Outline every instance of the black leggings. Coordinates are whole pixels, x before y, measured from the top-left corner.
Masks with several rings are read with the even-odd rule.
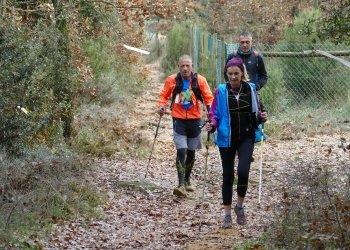
[[[219,148],[220,152],[223,170],[222,196],[224,205],[231,205],[232,203],[233,188],[234,178],[234,161],[236,152],[237,150],[239,155],[238,166],[238,175],[237,194],[241,197],[245,197],[247,190],[248,186],[248,182],[250,167],[254,146],[253,139],[247,138],[242,140],[233,142],[230,148]]]

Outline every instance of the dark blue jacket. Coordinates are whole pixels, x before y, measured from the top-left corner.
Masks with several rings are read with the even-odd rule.
[[[248,75],[249,75],[249,81],[255,83],[257,91],[258,90],[259,90],[266,84],[267,80],[267,74],[265,66],[264,61],[260,53],[256,52],[251,48],[248,53],[244,53],[239,47],[239,49],[230,54],[227,59],[225,65],[226,65],[229,60],[235,57],[238,57],[242,59],[246,67]],[[225,80],[228,81],[228,79],[226,73],[226,68],[225,66],[224,74]]]

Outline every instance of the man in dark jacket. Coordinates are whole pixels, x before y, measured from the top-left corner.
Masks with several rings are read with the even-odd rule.
[[[260,90],[266,83],[268,78],[263,59],[260,53],[256,51],[252,48],[252,37],[251,33],[247,32],[242,32],[239,37],[239,49],[232,52],[228,57],[226,63],[231,59],[235,57],[238,57],[242,59],[244,63],[248,73],[249,77],[249,81],[255,83],[257,90]],[[226,82],[228,80],[226,74],[226,69],[224,74]]]

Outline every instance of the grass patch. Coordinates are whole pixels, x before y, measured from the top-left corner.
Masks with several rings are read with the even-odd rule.
[[[258,250],[262,250],[267,249],[257,240],[248,240],[243,243],[243,244],[238,247],[233,248],[233,250],[253,250],[251,249]]]
[[[147,138],[143,135],[141,130],[136,131],[132,128],[124,126],[127,119],[126,114],[119,114],[114,106],[107,107],[103,107],[96,105],[87,105],[82,107],[82,108],[76,116],[76,125],[78,132],[76,135],[73,147],[79,152],[101,157],[108,157],[117,156],[121,158],[133,157],[144,158],[149,154],[149,143]]]
[[[31,247],[36,247],[33,239],[44,237],[49,230],[52,223],[56,223],[62,220],[82,216],[87,218],[92,217],[99,217],[102,213],[97,206],[103,202],[104,198],[92,184],[88,177],[90,166],[89,162],[72,153],[66,149],[62,148],[54,153],[49,149],[44,147],[40,147],[17,158],[8,157],[5,153],[1,154],[1,161],[0,178],[2,181],[0,188],[0,247],[17,247],[23,249],[31,249]]]
[[[345,131],[350,131],[350,122],[345,118],[350,117],[350,109],[345,108],[331,109],[314,109],[305,107],[307,108],[300,109],[302,108],[287,110],[289,111],[280,114],[271,116],[265,124],[265,131],[269,138],[281,140],[295,140],[303,138],[305,135],[312,136],[318,134],[340,134]]]
[[[147,179],[142,179],[138,180],[118,180],[115,182],[115,186],[118,188],[127,189],[125,190],[139,191],[145,193],[156,191],[160,189],[160,187],[153,183],[148,181],[145,180]]]

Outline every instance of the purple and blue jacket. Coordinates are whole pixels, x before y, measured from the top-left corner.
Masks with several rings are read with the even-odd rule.
[[[209,114],[209,118],[217,131],[216,144],[220,147],[229,148],[231,145],[231,132],[232,134],[231,125],[231,118],[229,108],[228,94],[227,83],[221,83],[218,87],[214,95],[214,100],[211,107]],[[250,83],[249,82],[249,86],[251,90],[251,110],[252,114],[254,114],[256,119],[258,119],[259,111],[259,105],[254,84]],[[245,81],[241,84],[247,84]]]

